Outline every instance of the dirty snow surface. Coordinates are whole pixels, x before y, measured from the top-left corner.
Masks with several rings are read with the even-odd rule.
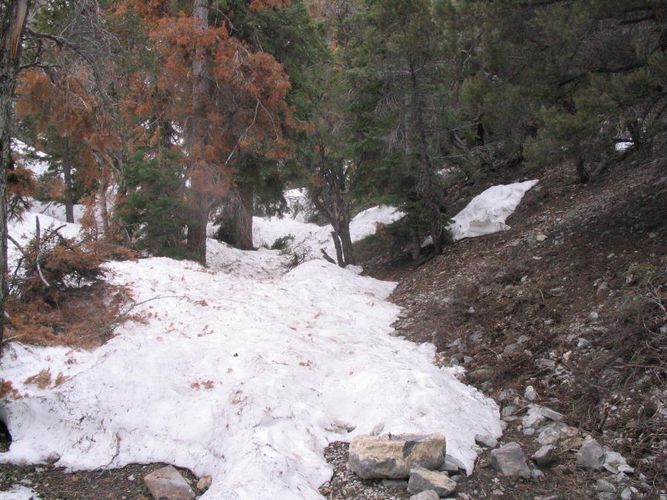
[[[0,457],[3,462],[34,463],[56,460],[56,465],[74,469],[113,468],[132,463],[166,462],[191,469],[197,475],[211,474],[213,482],[203,499],[321,498],[317,489],[332,473],[322,454],[326,444],[382,428],[382,432],[444,432],[449,453],[462,460],[471,471],[476,454],[474,434],[501,435],[498,409],[494,402],[459,381],[453,368],[438,368],[432,362],[436,350],[429,344],[417,345],[392,335],[391,325],[400,309],[386,300],[395,284],[361,276],[319,260],[310,260],[287,272],[284,264],[289,257],[273,251],[242,252],[210,240],[209,270],[194,263],[158,258],[108,264],[107,280],[130,287],[145,321],[123,325],[106,345],[91,351],[55,347],[43,348],[12,343],[5,347],[2,359],[3,379],[11,381],[23,398],[3,400],[2,414],[14,440],[9,451]],[[45,368],[61,384],[40,388],[25,381]],[[34,216],[9,228],[14,235],[34,228]],[[366,214],[358,234],[375,229],[372,212]]]
[[[453,218],[453,223],[448,227],[454,240],[490,234],[509,229],[505,222],[510,215],[515,211],[526,192],[537,184],[537,179],[523,182],[504,185],[496,185],[484,191],[473,199],[466,207]]]

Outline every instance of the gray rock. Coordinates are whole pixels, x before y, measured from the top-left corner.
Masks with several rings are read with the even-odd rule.
[[[544,473],[541,470],[537,469],[533,469],[531,472],[531,478],[534,480],[538,480],[543,478],[544,477]]]
[[[614,493],[616,492],[616,488],[613,484],[608,481],[604,479],[598,479],[595,484],[595,490],[599,492],[605,492]]]
[[[475,434],[475,442],[480,445],[489,448],[494,448],[498,445],[498,441],[492,436],[488,434]]]
[[[508,405],[504,407],[503,407],[501,411],[501,415],[502,417],[511,416],[515,414],[518,408],[514,405]]]
[[[526,415],[522,419],[522,425],[525,427],[537,427],[547,420],[559,422],[563,420],[564,416],[558,412],[543,406],[535,404],[531,404]]]
[[[597,494],[597,498],[600,500],[614,500],[616,499],[616,495],[615,493],[605,492],[601,492]]]
[[[622,490],[622,491],[620,495],[621,500],[631,500],[638,492],[637,488],[631,487],[627,487]]]
[[[460,471],[466,471],[466,467],[461,461],[454,457],[450,455],[446,455],[443,464],[440,468],[441,471],[452,473],[456,473]]]
[[[589,439],[584,442],[577,453],[577,465],[584,468],[596,470],[601,469],[605,461],[605,450],[598,442],[593,439]]]
[[[404,479],[409,477],[411,467],[420,466],[430,469],[437,469],[443,464],[446,447],[445,437],[440,434],[421,435],[417,434],[405,434],[403,435],[359,436],[353,439],[350,445],[348,465],[351,471],[364,479]]]
[[[403,489],[407,488],[407,480],[387,479],[383,479],[381,482],[382,485],[386,487],[397,488],[403,488]]]
[[[533,461],[538,465],[542,466],[546,466],[550,464],[554,461],[556,454],[556,447],[552,445],[546,445],[537,450],[532,456]]]
[[[191,500],[195,498],[195,494],[181,475],[173,466],[169,465],[153,472],[144,477],[144,483],[155,500]]]
[[[523,434],[527,436],[533,436],[535,433],[536,432],[534,428],[529,427],[523,429]]]
[[[439,496],[444,497],[448,496],[456,490],[457,484],[445,473],[430,470],[420,467],[410,469],[410,476],[408,484],[408,493],[415,494],[431,490],[438,494]]]
[[[499,448],[492,450],[490,454],[490,461],[495,470],[505,476],[516,477],[522,477],[527,479],[531,477],[530,469],[527,467],[525,456],[519,444],[515,442],[511,442]]]
[[[537,393],[533,386],[529,385],[530,386],[527,386],[524,392],[524,398],[530,401],[534,401],[537,397]]]
[[[410,496],[410,500],[438,500],[441,498],[440,497],[436,492],[432,490],[427,490],[429,491],[424,491],[415,495]]]
[[[535,360],[535,364],[538,368],[543,369],[547,369],[551,370],[555,369],[557,363],[553,360],[543,358],[539,358]]]
[[[562,422],[553,422],[542,427],[539,431],[538,442],[542,445],[555,444],[559,439],[572,438],[578,434],[578,429],[569,426]]]

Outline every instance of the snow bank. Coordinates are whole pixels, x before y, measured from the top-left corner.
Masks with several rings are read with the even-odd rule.
[[[109,343],[93,351],[8,345],[3,353],[3,375],[24,397],[4,402],[3,415],[14,439],[10,451],[0,457],[3,462],[37,463],[58,457],[57,465],[75,469],[118,467],[134,462],[169,462],[215,478],[205,499],[320,498],[317,489],[332,473],[322,454],[328,442],[350,439],[383,424],[385,433],[442,431],[448,438],[448,452],[462,460],[471,471],[476,454],[475,433],[501,434],[496,403],[458,381],[452,370],[433,366],[434,347],[430,344],[418,345],[390,335],[399,309],[385,300],[395,284],[362,277],[320,260],[312,260],[277,278],[261,280],[207,270],[193,263],[153,258],[139,261],[108,264],[111,281],[131,287],[137,302],[151,300],[138,307],[146,316],[146,324],[125,324]],[[61,373],[66,382],[43,389],[24,381],[47,367],[53,380]]]
[[[490,234],[509,229],[505,222],[508,217],[514,212],[521,201],[525,193],[538,183],[538,179],[506,185],[499,185],[491,187],[472,199],[470,203],[453,218],[453,223],[448,227],[454,240]]]
[[[437,368],[432,362],[436,350],[432,344],[417,345],[392,335],[399,308],[386,300],[396,284],[363,277],[320,260],[312,260],[285,273],[287,257],[275,251],[244,252],[209,239],[209,270],[194,263],[157,258],[107,264],[109,281],[129,287],[146,321],[124,324],[106,345],[91,351],[57,347],[43,348],[12,343],[5,347],[2,358],[3,378],[10,381],[23,398],[4,401],[0,412],[14,440],[9,451],[0,455],[0,462],[33,463],[57,460],[56,465],[73,469],[118,468],[130,463],[166,462],[191,469],[197,475],[211,474],[214,482],[203,498],[232,500],[262,498],[298,499],[321,498],[317,488],[332,475],[322,450],[332,441],[347,440],[382,426],[384,432],[443,432],[447,437],[448,452],[472,469],[477,450],[473,436],[484,433],[498,437],[501,433],[497,404],[458,380],[453,369]],[[374,232],[376,223],[400,217],[391,207],[378,207],[361,213],[351,225],[354,240]],[[34,213],[11,225],[11,234],[24,243],[34,233]],[[302,244],[316,250],[326,229],[300,233]],[[48,368],[52,382],[45,389],[26,382],[28,378]],[[42,228],[63,224],[43,214],[39,216]],[[63,234],[74,237],[79,228],[76,224],[63,227]],[[284,235],[283,229],[269,228],[277,234]]]
[[[34,175],[38,177],[45,174],[48,170],[49,166],[49,162],[44,159],[48,156],[44,153],[35,149],[23,142],[15,138],[11,139],[11,148],[13,152],[18,153],[21,157],[20,163],[27,169],[31,171]]]

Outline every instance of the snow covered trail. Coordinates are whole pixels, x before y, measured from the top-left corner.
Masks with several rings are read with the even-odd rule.
[[[108,280],[131,288],[146,321],[124,324],[106,345],[91,351],[26,346],[14,343],[4,349],[1,374],[24,397],[4,400],[1,412],[14,440],[9,451],[0,456],[2,462],[36,463],[57,459],[56,465],[77,469],[120,467],[129,463],[168,462],[214,478],[205,499],[321,498],[317,488],[329,478],[332,471],[322,455],[327,443],[370,432],[382,424],[384,432],[443,432],[447,437],[448,452],[463,461],[471,471],[476,454],[475,433],[501,434],[497,404],[457,380],[454,369],[436,367],[432,362],[436,350],[429,344],[418,345],[390,335],[400,308],[386,301],[395,284],[364,277],[317,259],[284,273],[284,256],[272,251],[242,252],[210,241],[212,271],[194,263],[158,258],[108,264]],[[44,389],[25,381],[45,368],[50,370],[52,383]]]

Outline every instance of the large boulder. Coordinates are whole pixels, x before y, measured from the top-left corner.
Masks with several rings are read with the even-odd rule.
[[[191,500],[195,498],[194,493],[188,484],[177,470],[173,466],[169,465],[153,472],[144,477],[144,483],[155,500]]]
[[[443,434],[409,434],[395,435],[387,434],[380,436],[372,436],[364,435],[353,439],[350,445],[348,465],[349,469],[360,477],[366,479],[400,479],[409,478],[411,467],[420,466],[429,469],[438,469],[443,463],[446,450],[446,441]]]
[[[525,456],[519,444],[515,442],[511,442],[499,448],[493,450],[490,454],[490,461],[495,470],[505,476],[512,477],[522,477],[528,480],[531,476],[531,472],[526,462]]]
[[[415,494],[427,491],[433,491],[441,497],[446,497],[452,494],[456,490],[457,483],[453,480],[445,473],[428,470],[420,467],[417,467],[410,470],[410,478],[408,484],[408,493]]]

